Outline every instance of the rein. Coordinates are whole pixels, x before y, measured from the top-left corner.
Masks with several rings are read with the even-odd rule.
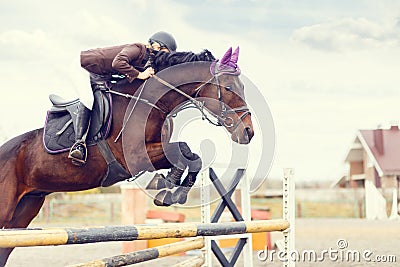
[[[207,114],[203,111],[206,110],[216,118],[218,116],[206,108],[203,102],[199,101],[193,97],[192,97],[181,90],[177,88],[161,78],[155,75],[153,75],[154,78],[162,84],[179,93],[187,98],[190,102],[191,103],[182,106],[174,112],[172,116],[176,114],[180,111],[187,108],[191,107],[191,104],[202,113],[203,117],[203,119],[205,119],[210,123],[217,126],[221,126],[221,124],[213,122],[212,120],[208,118]],[[195,91],[197,91],[196,95],[197,97],[198,93],[205,85],[210,83],[214,78],[213,76],[211,79],[210,79],[205,83],[196,88]]]
[[[227,128],[232,128],[232,131],[236,130],[236,129],[247,115],[250,115],[250,110],[245,106],[239,107],[232,109],[227,109],[225,104],[222,100],[221,87],[218,78],[221,75],[225,72],[220,72],[214,74],[210,79],[195,89],[196,95],[194,98],[180,90],[166,81],[155,75],[152,76],[158,81],[164,85],[186,97],[202,114],[204,119],[205,119],[210,123],[216,126],[224,126]],[[204,102],[198,101],[196,98],[203,87],[211,82],[215,78],[218,91],[218,99],[221,104],[221,115],[216,114],[207,108],[204,104]],[[243,112],[240,116],[236,124],[234,124],[234,120],[228,114],[236,114],[239,112]],[[213,122],[207,115],[204,111],[205,110],[213,116],[213,117],[217,119],[217,122]],[[181,107],[173,113],[175,114],[184,109],[188,108],[190,104]]]
[[[125,94],[109,89],[106,91],[110,93],[128,98],[133,99],[137,101],[141,102],[150,106],[154,108],[155,108],[163,113],[168,113],[156,105],[152,103],[145,99],[128,94]]]
[[[188,99],[190,103],[182,106],[173,112],[172,116],[176,115],[180,111],[193,106],[201,112],[203,119],[216,126],[224,126],[227,128],[231,128],[234,132],[236,129],[247,115],[250,115],[250,111],[246,105],[232,109],[227,109],[225,104],[222,100],[221,88],[218,77],[223,74],[232,74],[227,72],[214,72],[209,80],[199,86],[193,90],[197,93],[194,98],[156,75],[151,76],[162,84],[182,95]],[[221,104],[221,114],[219,115],[208,109],[203,102],[196,99],[199,95],[200,91],[204,88],[204,86],[212,82],[215,79],[217,87],[218,100]],[[140,87],[142,87],[137,97],[129,94],[125,94],[109,89],[107,91],[113,94],[136,100],[127,118],[114,142],[117,142],[125,128],[126,124],[133,112],[138,102],[146,104],[156,109],[165,114],[169,113],[156,105],[141,97],[142,92],[146,82]],[[238,112],[242,112],[235,125],[234,121],[229,114],[237,114]],[[209,118],[205,111],[210,114],[218,121],[215,122]]]
[[[109,89],[107,91],[113,94],[136,100],[135,101],[135,102],[126,120],[127,121],[124,121],[121,129],[119,133],[114,141],[116,143],[122,134],[125,129],[126,125],[132,114],[136,106],[139,101],[148,105],[159,110],[160,111],[165,114],[167,112],[165,111],[164,111],[156,105],[143,98],[140,98],[147,80],[146,80],[144,84],[142,85],[138,95],[137,97],[129,94],[125,94]]]

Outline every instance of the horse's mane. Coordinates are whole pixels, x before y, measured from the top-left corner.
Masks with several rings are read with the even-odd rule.
[[[171,53],[160,51],[153,55],[152,61],[152,65],[156,72],[161,71],[161,70],[171,66],[183,63],[197,61],[213,61],[216,59],[209,50],[206,49],[201,52],[196,54],[192,52],[171,52]]]
[[[210,61],[210,62],[215,60],[215,58],[209,50],[205,49],[201,53],[185,52],[170,52],[159,51],[155,53],[150,53],[150,59],[151,65],[155,70],[156,73],[171,66],[180,64],[188,62],[201,61]],[[118,86],[124,86],[130,84],[128,80],[124,79],[124,75],[119,77],[114,77],[116,82]]]

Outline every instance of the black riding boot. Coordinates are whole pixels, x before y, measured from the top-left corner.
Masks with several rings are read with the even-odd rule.
[[[68,158],[72,158],[72,163],[79,166],[85,164],[87,158],[87,154],[86,139],[89,128],[91,113],[91,111],[87,108],[81,103],[79,105],[75,128],[75,144],[71,147]]]

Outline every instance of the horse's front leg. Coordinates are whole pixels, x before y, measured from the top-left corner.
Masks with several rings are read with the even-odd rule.
[[[188,193],[195,182],[197,175],[201,169],[202,165],[201,159],[197,154],[193,153],[185,142],[174,142],[176,143],[152,144],[147,147],[149,156],[155,169],[164,169],[169,165],[170,171],[165,178],[161,175],[156,175],[148,185],[146,189],[158,189],[167,188],[171,189],[174,187],[179,187],[174,191],[164,190],[157,194],[154,201],[155,204],[161,206],[168,206],[176,203],[183,204],[186,202]],[[183,182],[179,183],[183,174],[187,167],[188,173]]]
[[[153,190],[158,190],[167,188],[171,189],[175,187],[180,185],[182,176],[187,166],[186,160],[181,160],[184,158],[180,152],[180,146],[185,146],[178,143],[155,143],[147,145],[147,154],[149,157],[152,164],[152,168],[156,170],[163,169],[170,169],[166,177],[163,174],[157,173],[149,183],[146,187],[146,189]]]
[[[189,162],[188,163],[188,172],[185,178],[178,188],[172,193],[172,202],[182,204],[186,203],[187,200],[187,196],[189,192],[195,183],[196,181],[197,176],[201,169],[202,165],[202,163],[201,159],[197,154],[190,152],[191,153],[187,154]]]

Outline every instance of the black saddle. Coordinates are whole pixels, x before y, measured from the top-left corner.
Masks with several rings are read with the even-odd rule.
[[[107,164],[107,171],[105,175],[99,184],[104,187],[112,185],[120,181],[126,180],[132,176],[116,159],[106,141],[110,131],[112,119],[112,101],[110,92],[100,90],[96,90],[94,94],[94,105],[92,110],[90,127],[86,141],[87,146],[96,145],[103,156]],[[67,101],[60,97],[55,95],[50,95],[50,99],[53,104],[52,108],[47,113],[46,122],[44,128],[44,134],[43,138],[44,146],[48,153],[54,154],[69,151],[75,140],[74,126],[76,119],[77,110],[79,103],[79,99]]]
[[[53,105],[47,113],[47,116],[44,128],[44,145],[48,153],[54,154],[64,152],[69,150],[75,141],[74,125],[76,120],[77,109],[79,104],[79,99],[68,101],[56,95],[50,95],[49,98]],[[101,138],[106,138],[110,132],[112,114],[111,103],[111,94],[97,89],[94,94],[94,105],[92,109],[90,127],[87,139],[87,144],[88,146],[96,144]]]

